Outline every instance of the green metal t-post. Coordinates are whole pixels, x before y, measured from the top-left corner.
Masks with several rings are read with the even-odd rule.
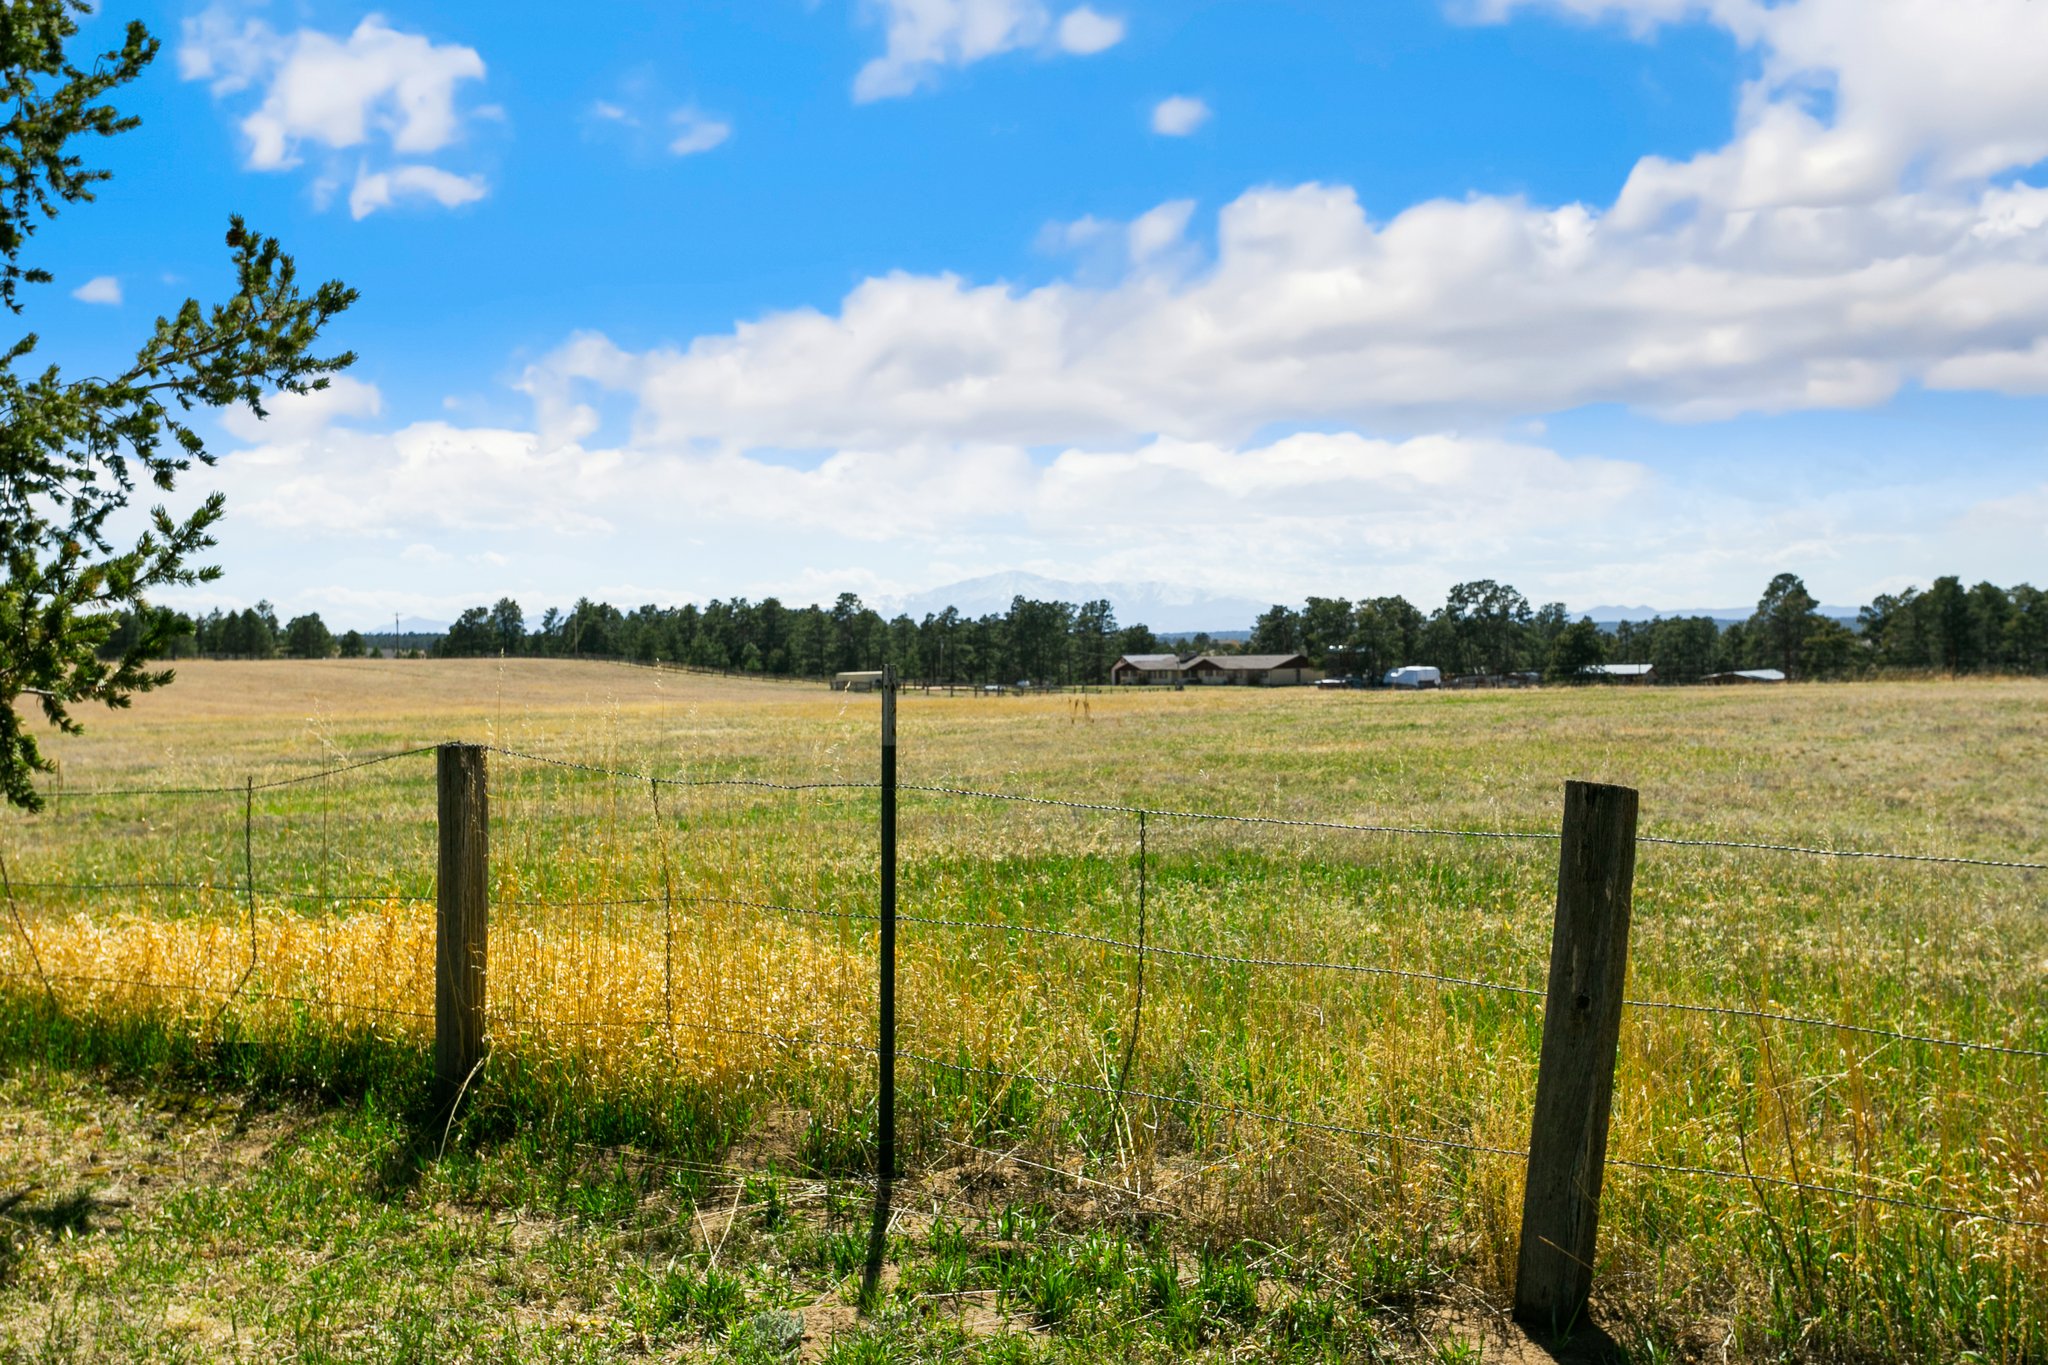
[[[895,1115],[896,1014],[895,1001],[896,933],[896,820],[897,814],[896,677],[892,667],[885,666],[881,685],[880,880],[879,1003],[879,1062],[877,1180],[876,1203],[860,1300],[861,1311],[868,1314],[875,1305],[886,1248],[893,1180],[897,1177]]]

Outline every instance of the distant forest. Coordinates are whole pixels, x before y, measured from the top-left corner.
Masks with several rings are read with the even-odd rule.
[[[1955,576],[1879,598],[1861,610],[1854,628],[1824,616],[1798,576],[1782,573],[1769,584],[1748,621],[1723,624],[1709,617],[1668,617],[1607,627],[1570,618],[1561,603],[1533,607],[1514,587],[1488,579],[1459,584],[1428,613],[1398,595],[1349,600],[1311,596],[1300,608],[1276,605],[1258,617],[1244,642],[1215,641],[1203,633],[1164,642],[1142,624],[1120,625],[1107,600],[1075,604],[1017,597],[1007,612],[969,618],[956,610],[887,619],[847,592],[829,606],[788,607],[775,598],[627,610],[583,599],[566,611],[550,608],[535,622],[510,598],[464,611],[443,636],[407,653],[449,657],[576,657],[621,659],[795,678],[892,665],[905,680],[945,684],[990,682],[1105,683],[1114,660],[1125,653],[1301,653],[1325,673],[1377,679],[1402,664],[1434,664],[1448,676],[1536,672],[1551,680],[1572,680],[1599,663],[1650,663],[1660,681],[1685,682],[1728,669],[1776,668],[1795,678],[1837,679],[1890,671],[2048,673],[2048,593],[2029,585],[1964,587]],[[396,648],[394,637],[332,632],[316,612],[281,622],[267,602],[239,612],[167,616],[180,631],[173,657],[365,657]],[[116,653],[136,628],[125,619],[105,647]]]

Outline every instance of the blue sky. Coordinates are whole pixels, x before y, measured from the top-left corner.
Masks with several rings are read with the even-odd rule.
[[[2021,0],[1399,0],[1359,3],[1049,3],[1045,0],[762,0],[613,6],[572,24],[544,6],[315,3],[112,6],[86,36],[140,16],[166,52],[125,102],[145,123],[104,150],[115,180],[35,243],[56,275],[26,317],[67,367],[102,368],[187,293],[217,290],[229,212],[281,236],[309,273],[343,276],[365,296],[333,335],[363,359],[329,396],[218,424],[219,466],[190,485],[228,491],[221,581],[191,603],[273,601],[356,625],[516,594],[532,608],[589,593],[627,602],[861,591],[878,600],[1005,568],[1079,579],[1158,579],[1260,600],[1400,591],[1430,601],[1461,577],[1504,577],[1538,599],[1682,606],[1748,601],[1781,568],[1842,603],[1943,573],[2038,582],[2047,538],[2048,102],[2028,56],[2048,49],[2048,7]]]

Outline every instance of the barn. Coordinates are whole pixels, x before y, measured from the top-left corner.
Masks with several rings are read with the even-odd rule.
[[[1133,654],[1120,657],[1111,667],[1110,678],[1114,685],[1178,684],[1181,680],[1180,660],[1173,654]]]
[[[1211,685],[1284,686],[1314,683],[1322,674],[1312,667],[1306,656],[1298,654],[1241,655],[1202,655],[1181,666],[1181,676],[1188,684]]]

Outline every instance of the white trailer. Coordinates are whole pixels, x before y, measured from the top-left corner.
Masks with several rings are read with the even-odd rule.
[[[1409,665],[1392,669],[1382,679],[1386,685],[1396,688],[1410,689],[1439,688],[1442,682],[1442,674],[1439,668],[1431,666]]]

